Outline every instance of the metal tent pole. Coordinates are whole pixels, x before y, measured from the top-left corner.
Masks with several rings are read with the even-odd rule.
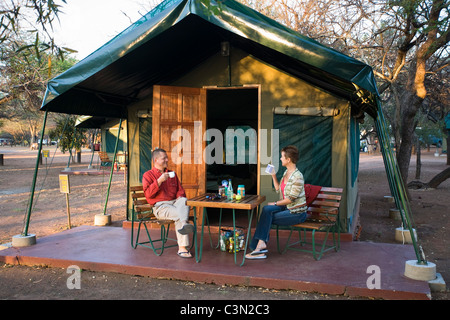
[[[39,164],[40,159],[42,150],[42,146],[44,135],[47,118],[48,112],[46,109],[45,113],[43,123],[38,150],[38,155],[36,159],[35,169],[32,182],[28,207],[26,216],[26,220],[24,229],[22,234],[23,236],[27,236],[28,235],[28,231],[31,215],[32,208],[35,189]]]
[[[401,218],[404,226],[408,228],[410,233],[412,242],[416,256],[418,265],[419,264],[427,265],[427,262],[423,256],[417,242],[413,229],[413,222],[411,214],[411,210],[404,183],[399,170],[396,160],[393,155],[392,149],[391,149],[385,120],[379,102],[378,103],[378,114],[376,122],[378,135],[382,144],[382,152],[391,192],[394,197],[397,207],[400,211]]]
[[[107,204],[108,202],[113,173],[114,169],[114,165],[116,160],[116,157],[120,135],[122,123],[122,119],[120,119],[119,125],[118,134],[115,145],[113,161],[112,160],[111,170],[110,174],[109,181],[106,198],[103,213],[103,215],[106,215]]]

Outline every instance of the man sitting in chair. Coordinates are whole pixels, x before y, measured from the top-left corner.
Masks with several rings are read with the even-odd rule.
[[[188,223],[189,213],[189,207],[185,205],[187,200],[185,192],[175,172],[167,170],[168,162],[168,157],[166,151],[162,149],[155,149],[152,154],[153,168],[143,174],[143,190],[148,203],[154,206],[153,212],[157,218],[173,220],[175,223],[176,235],[179,248],[178,255],[183,258],[191,258],[192,256],[188,249],[189,245],[189,238],[188,234],[194,232],[194,226]]]

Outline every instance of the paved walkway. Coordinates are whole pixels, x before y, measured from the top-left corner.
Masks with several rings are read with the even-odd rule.
[[[49,266],[66,268],[71,265],[76,265],[83,269],[95,271],[114,272],[136,275],[166,278],[208,283],[266,287],[274,289],[290,289],[328,294],[345,294],[351,296],[377,297],[387,299],[430,299],[431,295],[428,283],[407,278],[403,276],[405,261],[416,259],[412,245],[372,243],[368,242],[341,242],[341,250],[337,253],[333,251],[327,252],[320,261],[315,261],[311,254],[291,251],[282,255],[276,252],[275,239],[270,242],[268,259],[256,261],[246,260],[245,265],[241,267],[235,265],[233,255],[213,249],[209,246],[209,241],[206,236],[202,261],[197,264],[194,259],[181,259],[176,254],[177,248],[168,248],[159,258],[149,249],[142,247],[133,250],[130,243],[130,228],[83,226],[46,237],[37,239],[37,244],[29,247],[4,249],[0,251],[0,261],[4,263],[30,265],[44,264]],[[369,266],[379,266],[381,281],[380,289],[367,289],[367,283],[374,271],[368,272]]]

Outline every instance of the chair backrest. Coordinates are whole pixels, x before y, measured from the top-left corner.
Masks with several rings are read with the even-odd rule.
[[[152,217],[154,216],[152,210],[153,206],[149,204],[148,203],[145,197],[145,195],[143,191],[143,186],[139,185],[135,186],[130,186],[130,191],[133,202],[134,207],[134,211],[137,219]]]
[[[111,160],[109,158],[108,154],[104,151],[98,151],[99,159],[100,157],[101,162],[111,162]]]
[[[323,221],[330,222],[336,222],[339,211],[340,201],[342,197],[343,188],[336,188],[322,187],[318,194],[316,198],[308,208],[308,213],[310,213],[310,219],[313,220]]]

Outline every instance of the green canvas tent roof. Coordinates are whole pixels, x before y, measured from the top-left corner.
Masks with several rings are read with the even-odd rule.
[[[78,116],[75,123],[75,126],[79,128],[84,128],[88,129],[97,128],[101,128],[101,126],[114,119],[109,118],[92,116],[88,116],[84,115],[85,116]]]
[[[351,101],[358,111],[364,111],[375,118],[377,109],[375,101],[378,95],[375,81],[371,67],[302,35],[235,1],[225,0],[220,2],[210,1],[216,10],[208,9],[202,0],[172,0],[165,1],[90,55],[62,74],[49,81],[41,109],[55,112],[110,117],[126,117],[126,108],[131,102],[139,100],[151,94],[153,84],[169,84],[219,51],[221,42],[229,41],[232,47],[237,47],[259,59],[283,71]]]

